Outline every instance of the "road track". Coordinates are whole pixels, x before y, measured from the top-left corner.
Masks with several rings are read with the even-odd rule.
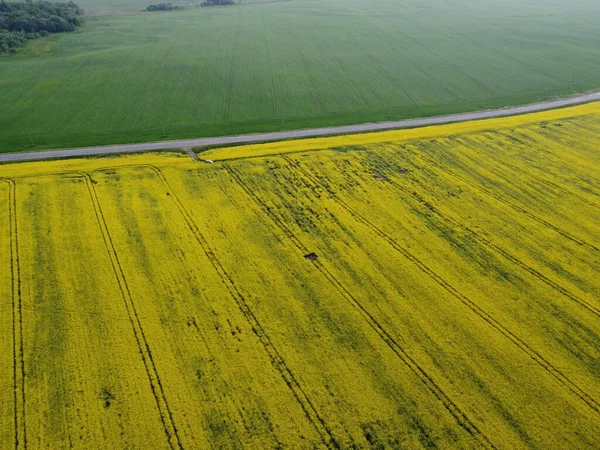
[[[217,137],[132,144],[128,144],[94,147],[0,154],[0,163],[38,160],[105,155],[110,154],[133,153],[162,150],[185,149],[203,147],[223,146],[288,140],[295,139],[361,133],[386,130],[412,128],[518,115],[577,105],[596,101],[600,101],[600,91],[556,100],[535,103],[527,105],[498,109],[431,117],[410,119],[397,121],[307,129],[255,134],[251,134]]]

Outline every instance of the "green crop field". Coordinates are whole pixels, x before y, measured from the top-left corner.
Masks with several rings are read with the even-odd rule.
[[[182,12],[138,13],[150,0],[85,0],[80,3],[91,14],[85,26],[75,33],[34,41],[16,56],[0,57],[0,151],[95,145],[240,133],[385,120],[446,113],[517,104],[598,88],[600,60],[600,3],[590,0],[527,0],[523,1],[411,0],[297,0],[241,5],[211,9],[188,6]]]

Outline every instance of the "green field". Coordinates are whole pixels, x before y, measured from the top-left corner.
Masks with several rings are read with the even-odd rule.
[[[150,2],[84,0],[81,4],[92,14],[84,27],[76,33],[34,42],[15,57],[0,57],[0,151],[94,145],[228,134],[385,120],[512,105],[598,88],[600,60],[600,3],[591,0],[553,1],[381,0],[366,1],[350,0],[297,0],[209,9],[192,7],[180,12],[134,14]]]

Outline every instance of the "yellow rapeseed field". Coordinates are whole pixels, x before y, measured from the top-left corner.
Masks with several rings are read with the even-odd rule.
[[[4,165],[0,169],[0,346],[4,370],[0,371],[0,448],[257,448],[487,448],[594,449],[600,438],[600,103],[523,116],[419,129],[211,150],[201,154],[216,164],[198,163],[183,155],[166,154]]]

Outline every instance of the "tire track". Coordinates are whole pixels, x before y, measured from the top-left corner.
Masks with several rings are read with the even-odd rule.
[[[86,101],[80,104],[71,112],[67,118],[54,132],[57,133],[63,131],[68,126],[79,116],[87,111],[90,107],[100,96],[104,87],[117,76],[128,63],[125,59],[122,64],[115,69],[111,67],[114,70],[101,82],[103,83],[98,82],[91,92]]]
[[[264,53],[266,57],[269,76],[269,82],[270,94],[269,98],[271,99],[272,105],[271,112],[273,117],[283,116],[283,112],[280,114],[277,113],[278,106],[280,103],[279,94],[278,96],[275,80],[275,69],[273,63],[272,53],[268,50],[272,47],[270,44],[269,39],[267,34],[263,34],[262,38],[264,41],[264,46],[261,47],[261,49]],[[269,25],[266,23],[264,14],[261,14],[260,17],[262,24],[263,29],[268,29]]]
[[[360,52],[363,57],[368,58],[371,64],[370,68],[375,70],[380,76],[396,88],[406,86],[405,75],[401,72],[397,70],[397,66],[390,68],[385,64],[391,61],[406,61],[409,66],[419,68],[423,73],[427,71],[422,66],[419,61],[415,61],[404,49],[395,48],[386,54],[381,53],[376,57],[369,51],[364,49],[363,44],[354,37],[354,33],[350,32],[346,36],[353,44],[356,50]],[[382,35],[378,27],[374,27],[378,31],[372,33],[371,38],[377,40],[379,49],[390,49],[388,36]],[[411,88],[406,88],[401,91],[402,96],[409,100],[411,105],[417,105],[421,102],[411,92]],[[438,85],[437,88],[443,90],[446,95],[453,96],[452,92],[442,85]],[[391,101],[388,107],[394,106],[395,102],[394,98],[387,96],[387,102]]]
[[[496,252],[506,259],[531,275],[554,290],[576,303],[596,316],[600,318],[600,309],[563,286],[549,278],[536,269],[525,263],[515,256],[481,235],[469,227],[464,225],[457,220],[443,213],[430,202],[425,202],[415,197],[414,193],[405,187],[388,177],[387,182],[408,197],[413,198],[418,202],[422,204],[427,204],[427,209],[441,219],[441,221],[451,228],[454,227],[464,231],[469,234],[472,238]],[[307,172],[300,167],[298,167],[306,176]],[[310,181],[315,184],[314,178]],[[290,164],[294,164],[290,159]]]
[[[91,175],[83,172],[77,172],[84,178],[90,199],[93,205],[95,216],[118,283],[121,295],[125,305],[138,347],[149,381],[152,393],[155,399],[163,428],[169,444],[172,449],[183,449],[173,417],[171,409],[167,401],[163,386],[158,373],[155,362],[138,314],[117,253],[104,216]]]
[[[490,197],[516,211],[545,226],[553,230],[564,237],[579,245],[590,249],[600,253],[600,248],[586,241],[575,236],[569,232],[534,214],[526,209],[500,197],[492,191],[469,180],[465,177],[459,175],[451,169],[442,167],[441,165],[433,161],[425,161],[423,157],[419,155],[414,151],[409,152],[417,158],[422,160],[429,165],[433,165],[449,177],[453,177]]]
[[[12,335],[13,357],[13,378],[14,428],[15,446],[16,450],[27,448],[26,411],[25,382],[24,346],[23,337],[23,322],[21,288],[21,277],[18,238],[17,203],[16,198],[17,194],[16,183],[13,179],[1,179],[9,185],[9,208],[10,252],[12,311]]]
[[[325,445],[329,448],[337,449],[341,448],[325,421],[312,401],[308,396],[272,341],[231,277],[216,256],[213,250],[188,211],[179,198],[162,172],[158,167],[150,165],[141,165],[137,166],[151,169],[157,176],[165,188],[185,222],[227,289],[268,355],[272,365],[279,372],[292,394],[303,410],[306,417],[316,430]]]
[[[235,27],[236,31],[234,39],[234,47],[231,56],[229,71],[229,74],[227,82],[227,90],[225,100],[225,106],[224,117],[225,121],[229,121],[231,116],[231,105],[233,94],[234,77],[235,73],[236,64],[238,60],[239,42],[240,26],[241,28],[239,13],[236,17],[236,22],[237,22]]]
[[[487,436],[479,429],[450,397],[418,363],[415,359],[411,357],[374,317],[332,273],[317,259],[311,262],[324,277],[342,296],[352,307],[356,309],[372,328],[394,353],[417,377],[442,404],[447,411],[452,415],[459,425],[471,435],[483,448],[496,448]],[[232,178],[248,196],[270,219],[279,230],[304,254],[311,252],[272,211],[265,202],[248,187],[237,173],[227,163],[223,163],[223,167],[228,171]]]
[[[130,104],[125,113],[120,115],[120,117],[117,123],[122,125],[127,119],[130,115],[132,111],[136,108],[148,86],[160,67],[165,61],[178,43],[176,40],[168,49],[165,53],[153,66],[149,74],[145,80],[142,86],[136,94],[134,100]]]
[[[495,157],[493,153],[488,153],[471,145],[469,142],[464,139],[451,137],[450,140],[457,143],[461,144],[469,150],[483,157],[491,159],[501,165],[517,172],[525,175],[529,178],[566,195],[574,197],[583,202],[593,207],[600,208],[600,203],[586,198],[575,192],[570,191],[557,184],[542,178],[538,175],[536,175],[524,169]],[[501,151],[501,147],[487,143],[487,146]]]
[[[441,61],[454,70],[460,70],[461,66],[461,62],[455,62],[455,58],[451,58],[434,48],[434,49],[429,48],[414,36],[406,32],[402,32],[404,40],[420,48],[422,54],[429,54],[433,56],[434,60]],[[482,90],[487,96],[493,96],[494,92],[490,88],[486,86],[484,82],[477,78],[477,76],[466,72],[456,72],[458,73]],[[384,41],[382,45],[389,45],[385,39],[379,39]],[[445,68],[441,68],[443,72],[446,72]],[[419,65],[413,62],[414,65],[419,66]],[[452,96],[456,98],[456,93]],[[380,27],[375,28],[380,30]],[[409,58],[405,57],[405,58],[410,60]]]
[[[478,305],[456,289],[449,283],[406,249],[400,245],[390,236],[351,207],[333,193],[328,192],[330,198],[359,222],[371,229],[374,233],[384,240],[393,248],[401,254],[452,296],[464,305],[493,328],[508,339],[547,372],[565,388],[585,403],[596,412],[600,414],[600,404],[585,391],[570,380],[532,347],[504,326]],[[297,163],[293,166],[299,169],[315,186],[319,186],[308,172]],[[292,162],[287,157],[287,162]]]
[[[308,80],[312,88],[315,97],[320,107],[320,112],[327,112],[326,105],[318,88],[318,84],[314,78],[313,73],[310,69],[307,61],[298,44],[297,36],[294,31],[295,30],[295,26],[289,23],[289,20],[287,20],[287,16],[283,16],[286,20],[287,26],[288,31],[301,63]]]
[[[356,82],[353,77],[353,69],[332,47],[326,40],[321,44],[328,49],[329,54],[333,55],[332,57],[337,63],[338,67],[343,68],[344,74],[355,92],[359,97],[366,108],[369,108],[369,102],[363,92],[363,89]]]
[[[41,95],[36,96],[35,88],[31,90],[30,96],[34,97],[30,105],[26,106],[24,109],[3,125],[4,129],[9,129],[24,116],[31,115],[34,110],[38,109],[40,105],[51,99],[53,96],[57,95],[60,90],[69,85],[74,78],[81,73],[80,70],[89,60],[85,60],[82,64],[71,71],[69,76],[58,86],[48,91]],[[9,111],[16,109],[20,104],[20,102],[12,102],[12,107]],[[23,102],[28,99],[22,99]]]
[[[511,133],[507,130],[495,130],[494,133],[504,140],[510,143],[516,138],[520,140],[518,147],[536,145],[536,156],[542,155],[543,159],[538,158],[534,161],[524,161],[539,171],[550,169],[547,173],[556,177],[572,174],[578,177],[585,174],[587,184],[593,186],[597,196],[600,180],[597,170],[593,170],[589,163],[589,151],[597,147],[596,143],[587,140],[591,131],[587,129],[581,129],[576,118],[568,118],[560,121],[568,124],[568,132],[561,128],[547,126],[533,131],[532,128],[518,127]],[[570,169],[565,174],[563,170],[566,166]],[[531,131],[532,137],[526,132]],[[580,159],[583,154],[584,160]]]

